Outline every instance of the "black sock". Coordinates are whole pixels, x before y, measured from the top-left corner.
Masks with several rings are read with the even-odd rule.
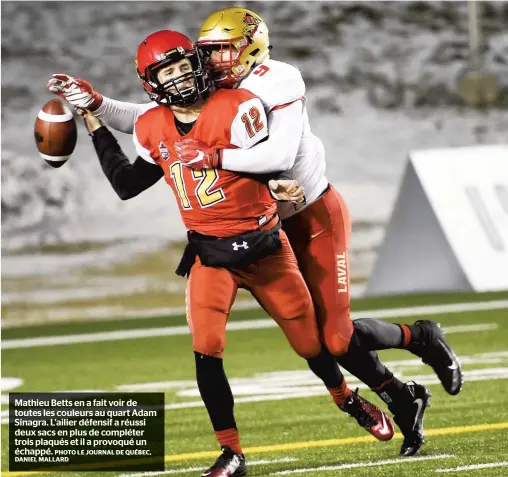
[[[424,341],[424,334],[422,328],[417,324],[414,324],[410,325],[406,325],[409,329],[411,333],[411,337],[410,342],[422,343],[420,342]]]
[[[236,428],[236,424],[233,411],[234,403],[232,392],[226,375],[224,369],[222,359],[194,352],[195,356],[197,384],[203,401],[206,407],[212,423],[214,431],[220,431],[228,429]]]
[[[370,387],[388,406],[391,412],[395,414],[396,410],[405,405],[407,398],[406,393],[403,391],[404,383],[394,376],[389,369],[382,364],[376,352],[372,351],[369,352],[362,348],[355,328],[355,332],[351,340],[347,353],[337,358],[338,364],[348,371]]]
[[[357,346],[353,337],[347,352],[343,355],[336,358],[339,365],[345,369],[371,388],[376,388],[393,378],[393,374],[381,363],[376,352],[363,349]]]
[[[402,348],[404,345],[404,334],[400,326],[393,323],[389,323],[379,319],[359,319],[354,321],[354,334],[357,336],[359,347],[371,351],[396,348]]]
[[[338,366],[334,356],[329,353],[329,351],[323,348],[320,354],[315,357],[307,359],[308,364],[313,373],[322,380],[327,388],[339,388],[342,384],[344,377]]]
[[[374,391],[387,405],[392,414],[397,415],[401,410],[403,411],[407,409],[408,405],[411,405],[413,401],[413,397],[408,390],[404,383],[399,380],[394,376],[393,379],[379,389],[375,389]]]
[[[399,380],[399,379],[392,375],[392,378],[381,387],[372,390],[388,405],[390,411],[391,409],[393,413],[393,409],[402,399],[404,383]]]
[[[356,347],[354,341],[352,341],[347,353],[337,358],[338,364],[366,384],[385,402],[392,413],[396,415],[396,410],[405,405],[407,396],[403,389],[405,384],[394,376],[392,372],[381,363],[376,352],[367,352]]]

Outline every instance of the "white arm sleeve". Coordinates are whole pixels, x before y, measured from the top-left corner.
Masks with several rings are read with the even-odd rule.
[[[241,149],[248,149],[268,136],[268,123],[265,111],[262,102],[257,98],[252,98],[239,104],[237,112],[231,124],[231,136],[230,143],[235,146]]]
[[[268,173],[284,171],[290,169],[294,164],[303,131],[304,122],[302,101],[297,101],[284,108],[273,110],[268,116],[269,138],[247,150],[229,149],[224,149],[222,153],[222,168],[230,171],[254,173]]]
[[[101,105],[92,113],[97,117],[105,121],[107,125],[116,130],[122,132],[129,134],[132,134],[134,129],[134,125],[138,117],[147,111],[157,106],[156,102],[141,104],[131,103],[118,101],[110,98],[104,97]]]

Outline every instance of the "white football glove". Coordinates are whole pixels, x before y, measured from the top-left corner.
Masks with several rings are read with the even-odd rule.
[[[102,95],[94,90],[91,84],[82,79],[73,77],[63,73],[54,74],[48,82],[47,86],[50,91],[62,97],[75,107],[79,108],[88,109],[92,111],[96,110],[102,103],[103,99]]]

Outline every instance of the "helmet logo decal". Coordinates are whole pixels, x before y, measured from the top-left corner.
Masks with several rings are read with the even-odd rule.
[[[249,13],[245,13],[244,18],[243,16],[242,22],[247,26],[242,30],[243,35],[248,36],[246,37],[252,38],[258,27],[258,26],[261,22],[262,21],[258,18]]]
[[[167,161],[168,160],[170,156],[169,151],[166,145],[161,141],[158,146],[161,158],[165,161]]]
[[[185,55],[185,50],[183,47],[179,46],[178,47],[167,51],[158,55],[156,55],[157,60],[160,61],[168,59],[173,55],[178,52],[180,55]]]

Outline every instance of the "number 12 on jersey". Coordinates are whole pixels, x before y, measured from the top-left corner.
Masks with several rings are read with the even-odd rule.
[[[200,207],[205,208],[213,205],[225,199],[225,195],[222,188],[211,190],[219,178],[217,170],[213,169],[205,169],[201,170],[194,170],[190,171],[194,180],[199,181],[195,189],[195,195],[199,203]],[[170,169],[171,175],[175,185],[183,209],[188,210],[193,209],[186,189],[186,185],[183,174],[184,169],[180,162],[176,162],[171,165]]]
[[[264,125],[260,117],[261,115],[259,109],[254,106],[249,109],[249,114],[245,113],[240,117],[245,126],[247,131],[250,138],[252,138],[255,134],[263,129]]]

